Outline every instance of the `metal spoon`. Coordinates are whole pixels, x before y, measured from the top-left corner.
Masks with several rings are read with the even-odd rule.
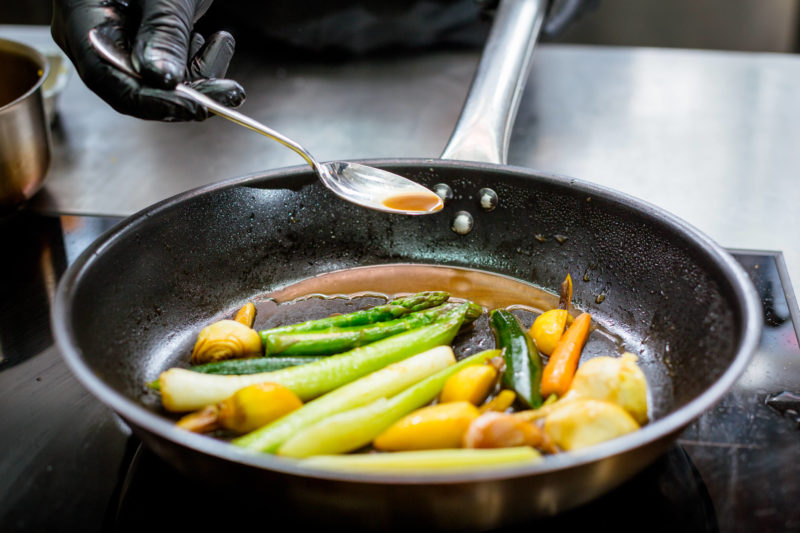
[[[275,140],[299,154],[315,171],[325,186],[343,199],[367,208],[397,214],[417,215],[434,213],[444,207],[440,197],[420,184],[390,172],[360,164],[340,161],[320,163],[301,145],[253,119],[215,101],[185,84],[181,83],[176,86],[174,90],[184,96],[204,106],[216,114]],[[140,75],[133,68],[129,56],[121,51],[110,38],[94,29],[89,32],[89,40],[98,53],[108,62],[133,77],[141,79]]]

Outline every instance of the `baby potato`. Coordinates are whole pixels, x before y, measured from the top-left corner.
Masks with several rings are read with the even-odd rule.
[[[545,355],[549,355],[552,353],[565,330],[569,316],[568,310],[562,309],[553,309],[544,312],[536,318],[529,332],[538,350]]]
[[[647,386],[645,375],[636,363],[637,357],[630,353],[626,353],[619,357],[602,356],[590,359],[581,365],[576,372],[569,390],[564,397],[564,401],[576,398],[588,398],[607,401],[618,405],[624,409],[640,424],[646,423],[648,419]]]
[[[640,426],[624,409],[614,403],[598,400],[582,398],[553,404],[553,409],[545,419],[544,428],[545,432],[559,448],[568,451],[580,449],[612,439],[637,430]]]
[[[495,384],[499,373],[492,365],[485,364],[467,366],[448,378],[441,391],[439,401],[442,403],[460,401],[467,401],[475,405],[481,404],[488,396]]]
[[[437,404],[420,408],[397,421],[374,439],[373,444],[376,449],[386,451],[400,451],[451,448],[460,448],[463,437],[471,422],[479,416],[479,411],[473,404],[467,401],[458,401]]]

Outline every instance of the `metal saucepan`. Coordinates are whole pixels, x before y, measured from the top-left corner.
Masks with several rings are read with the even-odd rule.
[[[439,215],[407,218],[350,207],[325,189],[308,169],[299,167],[238,178],[193,190],[152,206],[126,219],[87,249],[61,279],[53,311],[55,336],[70,368],[90,391],[116,411],[151,450],[191,478],[216,483],[222,490],[259,494],[256,514],[276,508],[283,516],[385,530],[414,526],[456,529],[487,529],[575,507],[621,484],[662,454],[686,426],[719,400],[746,367],[760,334],[760,303],[746,274],[725,250],[688,224],[658,208],[617,192],[578,180],[503,164],[511,125],[546,2],[538,0],[508,0],[501,4],[463,114],[442,160],[377,160],[369,162],[432,186],[440,181],[451,185],[456,195]],[[182,364],[200,328],[258,295],[319,274],[352,267],[397,263],[436,264],[481,269],[557,289],[566,271],[576,277],[574,301],[639,354],[651,385],[653,421],[637,432],[578,453],[555,455],[540,464],[491,472],[400,476],[325,472],[304,468],[289,459],[243,452],[223,442],[177,429],[142,385],[168,366]],[[450,219],[461,209],[474,214],[474,229],[464,236],[450,230]],[[483,186],[496,190],[501,202],[493,212],[483,212],[475,197]],[[197,499],[206,506],[213,493]]]
[[[0,213],[8,212],[28,200],[40,189],[48,171],[51,155],[49,120],[46,114],[43,93],[43,85],[48,76],[49,64],[43,55],[29,46],[0,38],[0,117]]]

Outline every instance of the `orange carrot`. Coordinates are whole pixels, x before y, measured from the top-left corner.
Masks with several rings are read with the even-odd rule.
[[[564,395],[568,389],[576,372],[582,349],[587,339],[591,323],[591,314],[582,312],[574,321],[562,336],[552,353],[543,371],[540,389],[543,398],[555,393],[560,397]]]

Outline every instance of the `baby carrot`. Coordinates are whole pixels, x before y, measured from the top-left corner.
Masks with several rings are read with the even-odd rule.
[[[591,314],[583,313],[576,318],[561,338],[552,353],[543,371],[541,383],[541,393],[544,398],[554,393],[560,397],[567,392],[577,368],[582,349],[587,339],[591,323]]]

